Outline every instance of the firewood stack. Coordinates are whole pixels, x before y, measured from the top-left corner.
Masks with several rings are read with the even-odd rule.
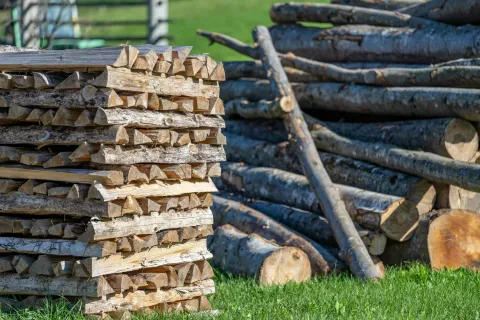
[[[84,314],[124,319],[130,312],[151,310],[176,311],[182,310],[197,311],[210,307],[205,295],[214,293],[213,272],[207,260],[212,256],[206,246],[206,237],[212,234],[212,192],[218,191],[210,178],[220,176],[220,162],[225,160],[223,128],[223,104],[219,97],[219,81],[225,78],[223,66],[206,55],[189,55],[191,47],[131,45],[88,50],[0,52],[0,104],[2,108],[0,132],[0,212],[0,251],[0,294],[16,294],[17,300],[1,298],[2,307],[35,307],[44,305],[46,295],[55,298],[63,297],[71,304],[81,301]]]
[[[428,263],[434,268],[455,267],[478,267],[480,248],[480,160],[478,133],[480,89],[480,47],[476,41],[480,32],[480,5],[479,1],[410,1],[405,0],[391,1],[348,0],[335,3],[362,5],[366,7],[312,3],[285,3],[273,5],[269,16],[278,24],[271,27],[270,32],[280,60],[290,81],[322,160],[370,254],[389,264],[418,260]],[[304,248],[311,262],[313,274],[325,274],[345,267],[331,228],[308,181],[281,120],[284,116],[259,57],[258,48],[221,34],[197,31],[212,42],[220,43],[256,60],[224,62],[227,81],[221,85],[221,98],[225,100],[228,162],[222,165],[222,195],[215,197],[214,211],[215,221],[226,221],[244,233],[256,233],[281,245],[293,245],[285,230],[304,239],[293,246]],[[310,23],[332,23],[333,27],[325,28],[315,27]],[[463,21],[474,25],[460,25]]]

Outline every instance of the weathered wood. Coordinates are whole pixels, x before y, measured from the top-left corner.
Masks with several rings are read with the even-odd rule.
[[[34,220],[29,219],[25,219],[13,218],[6,216],[1,216],[0,219],[0,233],[4,234],[5,233],[15,233],[26,234],[30,233],[30,231],[34,223]]]
[[[469,0],[460,2],[449,0],[435,0],[433,1],[424,2],[409,6],[401,9],[400,12],[432,20],[439,21],[451,24],[456,24],[460,25],[469,24],[480,24],[480,6],[478,2],[473,0]]]
[[[413,5],[423,3],[427,1],[425,0],[368,0],[332,0],[331,3],[334,4],[340,4],[361,7],[378,9],[387,10],[396,10]]]
[[[189,97],[203,96],[207,98],[219,96],[219,89],[216,81],[205,81],[201,79],[186,78],[173,76],[171,77],[164,77],[145,75],[140,73],[136,73],[124,68],[118,68],[106,67],[104,71],[96,78],[90,82],[94,86],[110,88],[123,91],[142,92],[155,93],[164,96],[191,96]]]
[[[91,155],[99,151],[100,149],[100,145],[96,144],[91,144],[85,141],[80,144],[78,148],[73,151],[69,158],[76,162],[89,161],[91,160]]]
[[[34,263],[36,259],[34,257],[26,255],[15,255],[12,262],[16,272],[19,274],[25,274],[29,272],[29,270],[30,266]]]
[[[310,262],[311,270],[314,275],[323,275],[343,269],[345,265],[332,255],[322,246],[277,222],[260,212],[252,209],[238,202],[215,196],[214,197],[214,204],[212,208],[214,215],[215,226],[219,226],[229,224],[243,232],[250,234],[254,233],[281,246],[286,246],[297,247],[306,253]]]
[[[112,289],[117,293],[121,293],[130,289],[134,287],[134,285],[132,281],[129,276],[123,274],[119,274],[117,275],[109,275],[105,276],[105,279]]]
[[[291,281],[298,282],[302,282],[308,280],[311,274],[311,269],[306,254],[297,248],[291,247],[281,247],[255,234],[249,235],[243,233],[228,224],[218,228],[215,234],[209,244],[209,249],[214,253],[213,263],[222,268],[236,275],[243,275],[254,276],[257,282],[261,285],[267,285],[284,284]]]
[[[435,118],[456,117],[472,121],[480,121],[480,115],[476,109],[474,101],[479,97],[480,90],[474,89],[411,87],[392,87],[382,88],[373,86],[357,85],[326,83],[293,84],[293,89],[299,102],[303,108],[310,108],[331,111],[338,111],[362,114],[427,118]],[[274,99],[269,83],[262,80],[238,80],[236,81],[227,81],[221,85],[222,99],[229,100],[240,98],[252,100]],[[431,101],[437,101],[433,106]]]
[[[74,163],[69,157],[71,154],[71,152],[61,152],[59,153],[53,157],[52,157],[42,164],[44,168],[48,168],[65,167],[70,166],[70,167],[78,165],[78,163]]]
[[[60,186],[60,184],[51,182],[44,182],[39,184],[33,188],[33,194],[47,195],[50,188],[52,188]]]
[[[63,81],[64,81],[67,76],[65,75],[67,74],[49,73],[33,72],[34,86],[35,89],[49,89],[54,88]]]
[[[103,258],[91,258],[82,260],[91,277],[95,277],[107,274],[121,273],[159,266],[178,264],[182,263],[209,259],[212,255],[208,252],[205,239],[199,239],[201,240],[189,241],[185,243],[170,245],[164,245],[152,248],[149,250],[136,253],[119,253]]]
[[[24,89],[33,88],[34,86],[34,80],[33,76],[25,75],[12,75],[12,80],[11,78],[12,84],[12,86],[15,88],[20,88]]]
[[[200,114],[182,114],[170,112],[160,112],[149,110],[123,109],[98,109],[94,121],[95,124],[104,126],[119,125],[124,125],[128,127],[143,128],[191,128],[210,127],[221,128],[225,126],[223,120],[216,116],[204,116]]]
[[[13,120],[24,121],[26,120],[32,111],[32,110],[33,109],[24,107],[18,106],[13,106],[8,109],[8,118]]]
[[[105,188],[102,184],[94,183],[90,188],[88,196],[92,199],[96,199],[104,201],[109,201],[121,199],[125,199],[129,195],[135,198],[152,197],[161,197],[176,196],[188,193],[213,192],[218,191],[210,178],[206,178],[208,179],[191,181],[186,180],[170,182],[156,181],[150,184],[136,185],[126,185],[122,187],[114,188]]]
[[[0,257],[0,273],[2,273],[10,271],[14,271],[14,267],[12,263],[13,261],[13,256],[4,256]]]
[[[88,127],[80,129],[79,128],[57,127],[25,126],[7,126],[0,127],[0,143],[5,144],[28,144],[43,145],[48,144],[71,145],[79,145],[86,141],[90,143],[119,144],[123,144],[128,143],[129,138],[125,128],[122,126],[115,125],[108,127]]]
[[[116,251],[116,247],[114,242],[100,242],[92,244],[68,240],[50,239],[35,239],[6,237],[0,237],[0,252],[8,252],[12,251],[16,252],[32,254],[44,254],[66,256],[91,257],[105,257],[115,253]]]
[[[287,205],[316,213],[323,214],[320,204],[311,190],[305,177],[278,169],[254,167],[233,163],[223,163],[222,168],[222,178],[225,183],[244,193],[248,197],[260,198],[266,200]],[[365,228],[382,231],[387,237],[399,241],[404,241],[409,239],[416,227],[418,220],[418,210],[412,202],[399,197],[372,192],[342,185],[334,185],[345,203],[347,211],[353,220]]]
[[[415,204],[420,214],[426,213],[432,210],[434,204],[436,193],[431,183],[423,179],[407,175],[399,172],[386,169],[364,162],[324,152],[319,152],[320,157],[330,177],[334,183],[345,185],[380,193],[403,197]],[[229,143],[226,147],[227,157],[231,161],[242,162],[256,166],[277,168],[299,174],[303,173],[302,168],[292,149],[291,145],[286,142],[273,145],[261,140],[256,140],[227,133]],[[256,137],[261,139],[275,133],[269,130]]]
[[[35,194],[34,193],[34,189],[38,184],[39,186],[40,182],[35,180],[29,179],[20,187],[19,187],[18,191],[24,193],[31,195]]]
[[[393,12],[369,8],[364,8],[352,6],[329,4],[318,3],[306,5],[302,3],[279,3],[272,5],[270,12],[270,17],[273,22],[280,23],[312,22],[323,23],[331,23],[335,25],[369,25],[402,28],[405,27],[417,28],[426,27],[442,27],[442,24],[426,19],[419,18],[405,13]]]
[[[217,162],[225,161],[225,153],[222,146],[218,146],[205,144],[191,144],[178,147],[163,147],[161,146],[149,148],[145,146],[125,147],[118,146],[114,148],[106,146],[101,149],[98,153],[92,155],[91,161],[96,163],[105,164],[121,164],[125,165],[129,164],[146,163],[162,163],[167,164],[190,163]]]
[[[0,179],[0,193],[8,193],[13,191],[17,191],[20,186],[23,185],[24,182],[22,180],[18,181],[13,180],[9,179]]]
[[[113,171],[103,171],[84,169],[76,169],[66,168],[48,169],[19,165],[5,165],[0,168],[0,177],[14,179],[30,179],[47,180],[77,183],[93,184],[94,182],[98,182],[108,186],[118,186],[124,184],[123,172]]]
[[[91,81],[96,75],[95,73],[91,73],[75,71],[67,77],[61,82],[56,85],[55,88],[57,90],[67,90],[80,89],[84,87],[88,84],[88,81]]]
[[[262,118],[268,119],[283,118],[284,112],[276,100],[272,101],[262,100],[254,102],[250,102],[244,99],[235,99],[226,103],[225,108],[227,117],[231,117],[237,115],[247,119]]]
[[[22,164],[32,166],[41,166],[50,159],[54,157],[55,155],[54,153],[48,152],[36,151],[38,152],[29,152],[22,154],[19,162]]]
[[[35,195],[30,195],[18,192],[14,192],[6,195],[0,195],[0,212],[5,213],[25,213],[41,215],[49,214],[58,215],[84,216],[87,217],[117,217],[121,215],[121,207],[113,203],[109,202],[104,203],[100,202],[77,201],[75,200],[59,198],[53,198],[45,196]]]
[[[102,297],[115,292],[108,284],[103,277],[88,279],[85,280],[62,276],[56,277],[50,277],[31,275],[21,275],[5,273],[0,275],[0,281],[2,289],[2,293],[7,294],[28,294],[37,295],[68,296]]]
[[[267,79],[267,74],[263,69],[260,61],[228,61],[224,63],[226,76],[226,80],[234,80],[242,78],[248,78]],[[289,81],[292,82],[313,82],[326,81],[320,77],[312,75],[302,71],[288,67],[284,67],[285,72]]]
[[[22,147],[2,146],[0,146],[0,162],[3,163],[13,162],[17,162],[21,160],[21,156],[26,153],[32,151],[30,150]]]
[[[124,103],[114,91],[105,91],[99,90],[91,86],[88,86],[80,91],[78,90],[69,90],[65,91],[61,90],[34,90],[30,89],[14,90],[0,90],[0,105],[3,107],[16,106],[29,107],[33,106],[41,108],[58,108],[62,107],[72,109],[85,109],[108,108],[120,106]]]
[[[277,52],[274,46],[269,32],[267,28],[260,26],[254,29],[253,36],[258,45],[259,55],[262,62],[272,84],[271,88],[284,111],[293,111],[285,116],[284,123],[289,135],[290,140],[295,144],[300,162],[314,193],[319,201],[324,213],[331,224],[334,235],[340,248],[346,255],[345,259],[354,275],[364,279],[373,279],[382,278],[382,274],[377,270],[368,252],[359,236],[340,196],[338,191],[331,181],[316,150],[296,98],[280,63]]]

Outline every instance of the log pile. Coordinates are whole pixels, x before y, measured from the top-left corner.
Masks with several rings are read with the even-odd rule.
[[[213,256],[207,249],[206,237],[213,234],[212,193],[218,191],[211,179],[220,176],[220,162],[225,160],[224,146],[226,139],[222,133],[224,108],[219,92],[218,82],[225,79],[223,66],[206,55],[189,55],[191,47],[131,45],[88,50],[0,52],[0,163],[0,295],[15,295],[17,299],[1,298],[3,308],[43,307],[47,295],[54,303],[62,297],[73,305],[80,301],[83,313],[93,316],[126,319],[131,312],[152,310],[175,311],[200,311],[210,308],[206,295],[214,293],[213,271],[207,260]]]
[[[480,178],[478,125],[480,110],[477,102],[480,97],[478,46],[474,40],[480,35],[478,1],[413,0],[385,1],[335,1],[331,4],[280,3],[272,6],[270,13],[274,25],[269,30],[282,65],[324,166],[373,261],[382,269],[382,263],[397,264],[409,261],[422,261],[437,269],[447,267],[476,269],[480,263]],[[222,163],[221,194],[214,197],[215,224],[231,224],[223,233],[240,232],[259,235],[280,245],[289,245],[302,249],[310,259],[312,274],[321,275],[345,269],[351,263],[336,236],[338,228],[318,197],[301,155],[307,151],[298,151],[298,137],[282,124],[290,115],[286,114],[269,70],[264,68],[265,60],[258,41],[253,47],[223,34],[197,31],[213,43],[219,43],[255,60],[224,62],[227,80],[221,86],[221,97],[225,102],[228,163]],[[331,23],[333,27],[319,28],[312,23]],[[220,263],[229,270],[234,266]]]

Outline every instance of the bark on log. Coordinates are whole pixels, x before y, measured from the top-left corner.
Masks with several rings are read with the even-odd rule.
[[[337,111],[362,114],[425,118],[433,118],[456,117],[472,121],[480,121],[480,111],[475,104],[480,96],[480,90],[474,89],[411,87],[391,87],[383,88],[372,86],[343,84],[339,83],[309,83],[307,84],[293,84],[293,90],[302,108],[310,108],[331,111]],[[271,100],[273,96],[268,82],[261,80],[238,80],[234,81],[228,81],[221,84],[221,98],[226,101],[240,98],[255,101],[264,99]]]
[[[324,212],[314,194],[310,189],[306,178],[300,175],[277,169],[254,167],[233,163],[223,163],[222,180],[228,185],[243,193],[249,197],[262,199],[321,214]],[[345,203],[349,214],[353,220],[365,228],[382,231],[387,237],[399,241],[404,241],[410,239],[418,221],[418,211],[413,203],[402,198],[368,191],[342,185],[334,185]]]
[[[402,8],[399,12],[436,21],[440,21],[446,23],[459,25],[470,24],[476,24],[480,23],[480,5],[478,1],[474,0],[465,0],[461,1],[449,0],[434,0],[423,3],[421,3]]]
[[[479,238],[480,214],[464,210],[458,209],[456,210],[441,210],[433,212],[420,218],[419,226],[411,240],[407,242],[403,243],[388,242],[384,255],[382,255],[382,260],[388,264],[396,264],[408,261],[419,261],[430,264],[435,269],[451,268],[455,269],[462,268],[470,268],[478,271],[479,259],[478,246]]]
[[[307,255],[298,248],[290,247],[281,247],[255,234],[249,235],[243,233],[229,225],[225,225],[217,229],[209,244],[209,249],[214,255],[212,262],[219,267],[235,275],[239,275],[254,276],[256,280],[259,284],[264,286],[271,285],[280,285],[292,281],[299,283],[308,280],[311,275],[311,268]]]
[[[428,0],[368,0],[332,0],[331,3],[334,4],[350,5],[353,6],[369,8],[385,10],[396,10],[413,5],[423,3]]]
[[[274,44],[278,51],[285,53],[291,52],[302,57],[326,62],[359,61],[394,62],[429,64],[464,58],[471,58],[479,55],[480,45],[475,43],[480,31],[474,28],[437,28],[433,30],[429,28],[421,29],[404,28],[404,29],[357,25],[336,27],[327,29],[305,27],[298,25],[274,25],[270,30]]]
[[[244,99],[236,99],[230,101],[225,104],[225,115],[228,117],[238,115],[244,118],[250,119],[261,118],[270,119],[283,118],[284,112],[280,107],[277,101],[272,101],[262,100],[254,102],[250,102]]]
[[[226,125],[225,132],[247,137],[254,139],[260,139],[272,143],[277,144],[286,141],[288,138],[285,127],[281,121],[252,120],[226,120]],[[227,151],[228,144],[224,147]]]
[[[233,80],[241,78],[250,78],[267,79],[267,74],[263,69],[261,61],[229,61],[224,63],[225,71],[227,80]],[[289,81],[292,82],[312,82],[327,81],[324,78],[312,75],[303,71],[288,67],[284,67],[285,72]]]
[[[330,177],[334,183],[350,186],[371,191],[405,198],[416,205],[419,214],[427,213],[433,209],[436,193],[432,184],[426,180],[383,168],[364,162],[320,151],[320,157]],[[298,160],[293,154],[292,147],[286,142],[274,145],[263,141],[246,138],[232,134],[227,134],[229,143],[226,147],[228,161],[244,162],[251,165],[263,167],[272,167],[300,174],[303,172]]]
[[[480,166],[470,163],[451,159],[434,154],[420,151],[414,151],[401,149],[392,145],[381,143],[371,143],[347,138],[340,136],[326,128],[322,127],[321,129],[312,131],[312,135],[318,149],[356,159],[370,162],[377,165],[421,177],[433,182],[454,185],[473,191],[480,191],[480,179],[476,179],[480,173]]]
[[[280,23],[314,22],[321,23],[331,23],[334,25],[369,25],[401,28],[406,27],[414,28],[431,27],[445,27],[447,26],[431,20],[419,18],[409,14],[369,8],[365,8],[344,5],[312,3],[308,4],[298,3],[277,3],[272,6],[270,10],[270,17],[273,22]]]
[[[256,234],[281,246],[286,246],[295,247],[303,251],[307,254],[311,267],[311,271],[313,275],[324,275],[344,269],[345,265],[335,257],[326,249],[320,245],[272,219],[260,212],[250,208],[242,203],[217,196],[214,196],[214,203],[212,210],[216,227],[223,225],[228,224],[247,234]]]
[[[319,201],[324,213],[331,224],[334,235],[340,248],[345,254],[345,260],[354,275],[363,279],[379,279],[384,277],[375,266],[352,221],[336,189],[330,179],[315,148],[301,111],[290,84],[279,60],[268,29],[262,26],[257,26],[253,32],[253,37],[258,46],[258,53],[271,82],[271,88],[282,109],[286,112],[292,111],[284,116],[284,123],[292,142],[296,147],[297,154],[303,169],[306,174],[311,187]]]

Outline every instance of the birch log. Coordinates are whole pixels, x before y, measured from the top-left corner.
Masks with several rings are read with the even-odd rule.
[[[215,224],[217,226],[229,224],[243,232],[250,234],[256,234],[281,246],[287,246],[296,247],[305,252],[309,259],[313,275],[326,275],[329,273],[344,269],[344,264],[336,258],[322,246],[277,222],[260,212],[250,208],[242,203],[217,196],[214,196],[214,204],[212,208]]]
[[[428,0],[332,0],[331,3],[334,4],[340,4],[361,7],[378,9],[387,10],[397,10],[409,6],[423,3]]]
[[[477,56],[480,50],[480,44],[477,40],[480,30],[473,28],[431,28],[420,29],[406,28],[402,29],[361,25],[352,25],[336,27],[325,29],[310,27],[304,27],[300,25],[274,25],[270,30],[274,44],[278,51],[284,53],[291,52],[296,55],[309,59],[327,62],[339,61],[367,61],[413,63],[435,63],[464,58],[471,58]]]
[[[330,177],[334,183],[345,185],[380,193],[403,197],[415,204],[420,215],[426,213],[433,209],[436,193],[432,184],[426,180],[383,168],[364,162],[320,151],[320,157]],[[229,143],[226,147],[228,161],[244,162],[251,165],[263,167],[271,167],[292,172],[299,174],[303,173],[297,158],[293,154],[292,147],[286,142],[274,145],[264,141],[251,139],[231,134],[226,134]]]
[[[296,147],[297,154],[303,169],[306,174],[311,187],[320,203],[324,213],[329,221],[340,249],[344,252],[346,261],[354,275],[366,280],[383,278],[383,276],[376,267],[360,237],[339,195],[338,191],[334,186],[327,173],[316,150],[301,111],[290,84],[279,60],[268,29],[262,26],[257,26],[253,32],[253,37],[258,46],[258,53],[271,82],[271,88],[282,109],[287,113],[284,118],[284,122],[292,142]]]
[[[270,17],[273,22],[280,23],[314,22],[323,23],[331,23],[334,25],[369,25],[401,28],[404,27],[418,28],[425,27],[442,27],[442,24],[431,20],[420,18],[404,13],[392,12],[384,10],[351,6],[331,4],[311,3],[307,4],[289,2],[291,3],[278,3],[273,5],[270,10]]]
[[[258,198],[321,214],[324,214],[319,203],[310,189],[306,178],[300,175],[273,168],[252,167],[240,164],[227,162],[222,165],[222,182],[238,191],[243,192],[247,197]],[[341,198],[345,203],[348,213],[355,222],[366,228],[383,232],[387,237],[399,241],[409,240],[418,221],[418,211],[413,203],[403,198],[368,191],[342,185],[334,185],[340,194]]]
[[[480,239],[478,231],[480,227],[480,214],[458,209],[456,210],[441,210],[433,212],[420,218],[419,226],[411,240],[404,243],[388,242],[384,255],[382,255],[382,260],[388,264],[396,264],[408,261],[419,261],[430,264],[435,269],[451,268],[455,269],[462,268],[471,268],[477,270],[480,262],[479,245]]]
[[[432,20],[439,21],[451,24],[463,25],[468,24],[476,24],[480,23],[480,3],[475,0],[464,0],[460,1],[450,0],[433,0],[402,8],[399,12],[425,18]]]
[[[480,111],[477,107],[476,102],[480,97],[480,90],[476,89],[441,88],[417,87],[380,87],[360,85],[351,85],[339,83],[326,82],[319,83],[294,84],[293,88],[296,97],[302,108],[308,108],[326,111],[337,111],[362,114],[424,118],[435,118],[456,117],[471,121],[480,121]],[[273,94],[267,81],[261,80],[238,80],[234,81],[228,81],[221,84],[221,98],[226,101],[241,98],[256,101],[264,99],[273,100]]]
[[[217,229],[209,244],[209,249],[214,255],[212,262],[219,267],[235,275],[241,275],[254,276],[257,281],[260,285],[275,285],[284,284],[291,281],[298,282],[302,282],[309,279],[311,274],[311,269],[306,254],[297,248],[289,247],[281,247],[255,234],[249,235],[243,233],[229,225],[225,225]]]

